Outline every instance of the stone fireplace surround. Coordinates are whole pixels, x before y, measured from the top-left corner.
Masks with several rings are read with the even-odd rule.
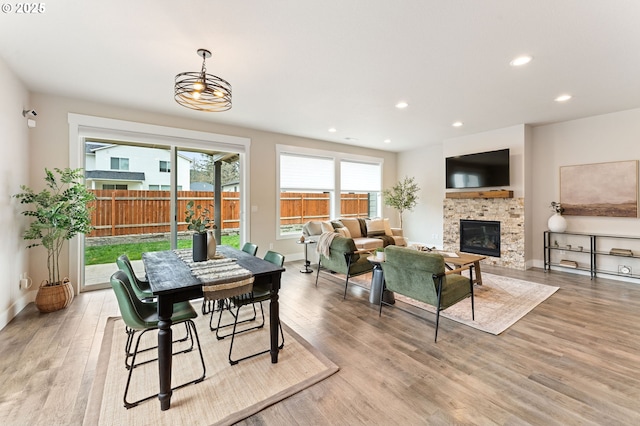
[[[443,210],[444,225],[443,234],[443,247],[445,251],[458,251],[460,246],[459,240],[460,236],[460,219],[501,221],[501,257],[487,257],[486,261],[493,265],[522,270],[526,270],[525,259],[524,199],[525,198],[485,198],[451,199],[444,199]]]

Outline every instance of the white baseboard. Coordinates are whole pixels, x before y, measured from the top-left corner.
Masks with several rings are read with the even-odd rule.
[[[25,293],[22,297],[17,300],[5,310],[0,313],[0,331],[19,313],[30,303],[34,301],[37,291],[30,291]]]

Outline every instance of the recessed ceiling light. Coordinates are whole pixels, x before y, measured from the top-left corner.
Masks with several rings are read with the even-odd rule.
[[[463,122],[459,121],[457,121],[451,124],[453,125],[451,126],[456,127],[461,127],[463,124]]]
[[[384,143],[387,144],[391,143],[391,140],[390,139],[386,139],[385,138]]]
[[[332,127],[328,129],[329,132],[334,133],[337,131],[336,128]]]
[[[404,101],[403,101],[396,103],[395,107],[399,109],[403,109],[407,107],[408,107],[408,103]]]
[[[510,60],[510,65],[516,67],[522,66],[527,64],[532,61],[533,57],[528,55],[525,55],[514,58],[511,62]]]
[[[559,96],[554,99],[557,102],[565,102],[571,99],[572,97],[572,96],[568,94],[564,94]]]

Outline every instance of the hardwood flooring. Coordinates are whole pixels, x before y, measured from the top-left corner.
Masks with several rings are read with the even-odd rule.
[[[342,368],[337,374],[243,421],[242,425],[325,424],[353,425],[358,424],[466,424],[605,425],[640,424],[640,285],[558,272],[545,273],[539,269],[519,271],[483,266],[483,271],[559,286],[560,290],[499,336],[494,336],[442,318],[437,345],[433,342],[433,315],[422,311],[422,319],[389,307],[379,319],[377,307],[369,304],[367,291],[352,285],[344,301],[342,281],[322,271],[317,289],[314,284],[315,274],[299,274],[302,262],[290,262],[286,266],[281,295],[281,319]],[[69,308],[52,314],[39,314],[31,304],[0,332],[0,423],[8,425],[81,424],[94,374],[106,318],[119,313],[111,290],[79,294]]]

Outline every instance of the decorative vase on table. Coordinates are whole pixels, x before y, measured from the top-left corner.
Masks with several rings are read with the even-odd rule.
[[[216,249],[217,243],[214,232],[215,231],[209,230],[207,232],[207,257],[208,259],[212,259],[214,258],[216,254]]]
[[[198,262],[207,260],[207,233],[199,233],[197,232],[193,234],[192,256],[194,262]]]
[[[554,213],[548,220],[548,227],[550,231],[555,232],[562,232],[566,231],[567,227],[567,222],[565,218],[559,213]]]

